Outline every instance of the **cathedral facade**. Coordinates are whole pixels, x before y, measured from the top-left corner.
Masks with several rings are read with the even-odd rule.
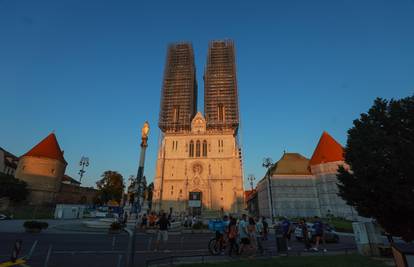
[[[241,147],[238,141],[239,114],[234,45],[232,41],[211,41],[209,47],[204,78],[204,115],[200,112],[196,112],[197,102],[197,84],[195,76],[194,54],[190,43],[181,43],[170,45],[168,49],[161,100],[159,124],[162,134],[160,139],[154,184],[153,209],[160,211],[208,216],[223,213],[239,213],[243,207],[244,199],[242,161]]]

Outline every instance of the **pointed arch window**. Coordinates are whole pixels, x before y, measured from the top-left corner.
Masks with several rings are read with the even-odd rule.
[[[201,155],[201,144],[199,140],[197,140],[196,143],[196,157],[200,157]]]
[[[203,154],[202,152],[203,156],[203,157],[207,157],[207,142],[205,139],[203,142]]]
[[[190,141],[189,150],[189,157],[194,157],[194,144],[193,140]]]
[[[173,109],[173,123],[178,123],[179,117],[179,106],[175,106]]]
[[[220,122],[224,122],[225,116],[225,111],[224,106],[223,104],[219,104],[218,107],[217,112],[218,110],[218,119]]]

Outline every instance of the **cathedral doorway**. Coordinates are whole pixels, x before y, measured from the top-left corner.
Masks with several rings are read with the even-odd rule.
[[[190,212],[192,216],[199,216],[201,215],[202,199],[202,192],[189,192],[189,204],[188,202],[189,212]]]

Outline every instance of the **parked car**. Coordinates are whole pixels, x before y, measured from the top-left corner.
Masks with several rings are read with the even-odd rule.
[[[0,220],[7,220],[11,219],[11,217],[7,215],[3,214],[0,214]]]
[[[335,232],[334,228],[328,225],[325,228],[324,236],[327,243],[338,243],[339,241],[339,237],[337,233]],[[315,242],[316,238],[315,228],[313,224],[314,223],[307,223],[308,231],[308,237],[311,242]],[[299,225],[297,225],[294,231],[295,238],[299,241],[303,241],[302,227]]]

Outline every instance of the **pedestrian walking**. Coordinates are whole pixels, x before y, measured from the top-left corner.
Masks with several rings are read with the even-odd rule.
[[[243,214],[241,220],[239,221],[238,228],[238,232],[240,239],[241,244],[240,245],[239,250],[239,254],[242,254],[250,245],[250,241],[247,228],[247,218],[246,214]]]
[[[128,214],[125,210],[123,218],[123,223],[122,221],[123,225],[126,225],[128,221]]]
[[[303,240],[305,248],[303,249],[306,251],[308,251],[311,246],[310,247],[309,233],[307,225],[305,219],[301,219],[300,221],[300,225],[302,232]]]
[[[155,226],[156,220],[156,216],[154,212],[151,212],[149,216],[148,215],[149,228],[154,228]]]
[[[148,220],[146,213],[145,215],[144,213],[141,219],[141,223],[140,226],[141,230],[145,231],[147,226]]]
[[[262,220],[258,217],[256,219],[256,234],[257,232],[256,240],[257,250],[262,254],[264,253],[264,249],[262,244],[263,234],[263,224]]]
[[[285,216],[281,224],[282,228],[283,235],[283,239],[285,240],[287,247],[288,250],[291,250],[291,247],[289,245],[291,237],[292,229],[292,225],[288,218],[286,217]]]
[[[256,225],[255,221],[253,217],[249,217],[249,221],[247,227],[250,243],[250,250],[252,255],[254,255],[256,253],[257,247],[257,241],[256,243],[257,238]]]
[[[313,248],[311,249],[314,251],[319,251],[319,247],[321,240],[323,244],[323,248],[324,252],[328,252],[327,251],[325,244],[325,227],[323,223],[318,216],[315,216],[315,218],[314,225],[313,225],[315,232],[315,244]]]
[[[238,235],[237,226],[237,221],[235,218],[231,217],[230,222],[228,228],[228,232],[229,250],[229,256],[232,256],[233,250],[235,250],[237,254],[238,253],[237,244],[237,233]]]
[[[269,230],[268,221],[267,223],[266,217],[263,216],[262,218],[263,230],[263,240],[268,240],[268,234]]]
[[[168,228],[170,227],[170,223],[167,217],[166,213],[163,213],[161,217],[156,223],[156,224],[158,227],[157,239],[156,243],[156,247],[155,251],[159,250],[160,246],[159,247],[161,240],[163,243],[164,252],[170,252],[166,249],[166,245],[168,240]]]

